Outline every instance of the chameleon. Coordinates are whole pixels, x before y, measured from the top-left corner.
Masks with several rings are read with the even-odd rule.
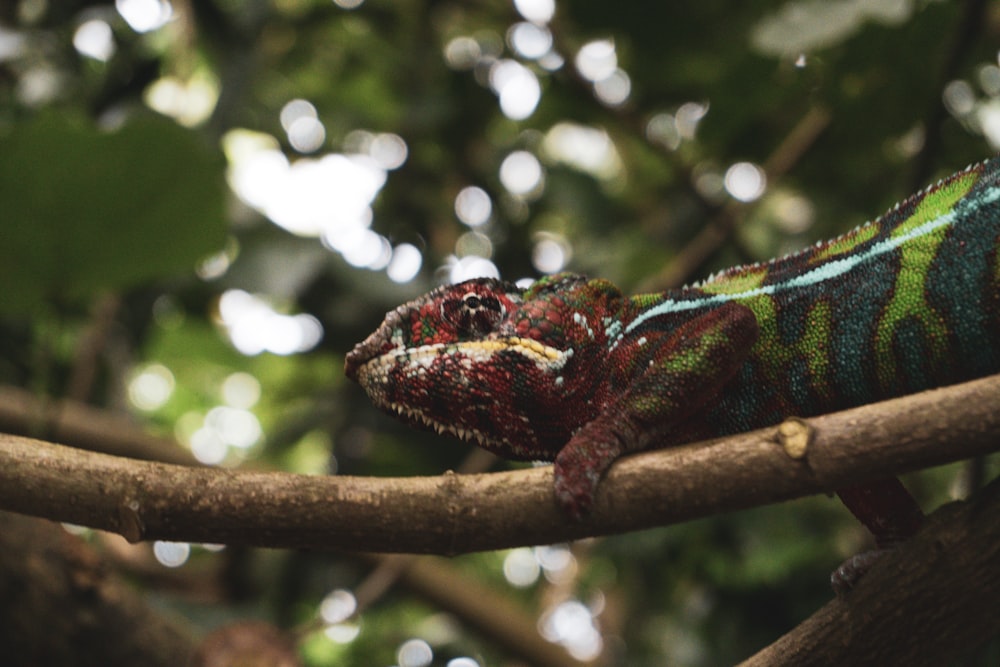
[[[668,446],[771,426],[791,416],[810,417],[1000,372],[1000,157],[973,165],[904,200],[882,216],[846,234],[782,258],[725,270],[702,282],[661,293],[626,296],[611,282],[564,272],[544,277],[525,287],[493,278],[479,278],[438,288],[388,313],[378,329],[346,355],[345,374],[359,383],[377,407],[413,425],[456,436],[509,459],[554,461],[555,500],[571,517],[582,517],[591,508],[602,476],[618,457],[640,450]],[[837,492],[878,538],[915,532],[922,516],[911,497],[892,479]],[[894,512],[903,528],[889,529],[881,511]]]

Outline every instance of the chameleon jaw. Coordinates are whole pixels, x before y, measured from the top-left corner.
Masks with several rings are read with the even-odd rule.
[[[421,424],[441,435],[451,435],[465,442],[473,443],[485,448],[504,445],[507,441],[489,437],[481,431],[471,428],[466,428],[453,424],[445,424],[434,420],[418,408],[414,408],[398,402],[387,403],[385,407],[401,418],[416,424]]]
[[[481,340],[431,344],[413,348],[394,348],[365,360],[354,359],[352,375],[379,408],[415,425],[424,427],[442,434],[449,434],[492,451],[516,451],[524,449],[523,443],[514,443],[509,439],[510,433],[485,423],[478,423],[460,409],[433,419],[431,406],[447,404],[460,408],[463,402],[458,397],[480,396],[480,406],[495,399],[483,394],[481,390],[489,388],[489,381],[476,373],[476,369],[493,369],[497,363],[496,354],[517,355],[522,359],[521,368],[525,370],[535,369],[539,375],[557,376],[573,354],[573,349],[564,351],[532,339],[514,336]],[[405,387],[411,393],[404,395],[400,390]],[[525,451],[523,457],[537,458]],[[511,360],[510,356],[502,366],[507,366]]]

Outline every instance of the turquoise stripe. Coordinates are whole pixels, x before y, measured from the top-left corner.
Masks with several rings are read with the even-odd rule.
[[[747,299],[798,288],[807,288],[837,278],[863,263],[893,251],[909,241],[931,233],[940,228],[972,215],[982,206],[993,204],[1000,198],[1000,187],[992,186],[977,197],[964,199],[958,202],[954,208],[900,236],[888,238],[874,244],[863,252],[850,254],[828,262],[785,281],[731,294],[721,294],[687,300],[668,299],[637,316],[625,329],[625,336],[648,320],[663,315],[707,307],[729,301]]]

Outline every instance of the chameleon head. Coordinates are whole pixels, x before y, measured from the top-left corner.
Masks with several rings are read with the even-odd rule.
[[[414,425],[452,434],[509,458],[545,458],[553,456],[570,435],[564,427],[540,428],[530,423],[546,405],[561,404],[566,396],[560,372],[573,356],[573,349],[545,342],[534,320],[528,318],[538,307],[525,302],[525,291],[505,281],[482,278],[436,289],[388,313],[377,330],[346,355],[346,375],[360,384],[378,408]]]

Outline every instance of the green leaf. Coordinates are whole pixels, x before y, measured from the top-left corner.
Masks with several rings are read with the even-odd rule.
[[[23,313],[52,297],[77,299],[90,297],[97,292],[127,288],[155,278],[191,269],[198,259],[220,247],[225,236],[224,199],[224,165],[221,154],[196,134],[165,118],[149,116],[134,119],[119,130],[108,133],[53,113],[13,127],[0,137],[0,282],[5,291],[0,299],[0,312]]]

